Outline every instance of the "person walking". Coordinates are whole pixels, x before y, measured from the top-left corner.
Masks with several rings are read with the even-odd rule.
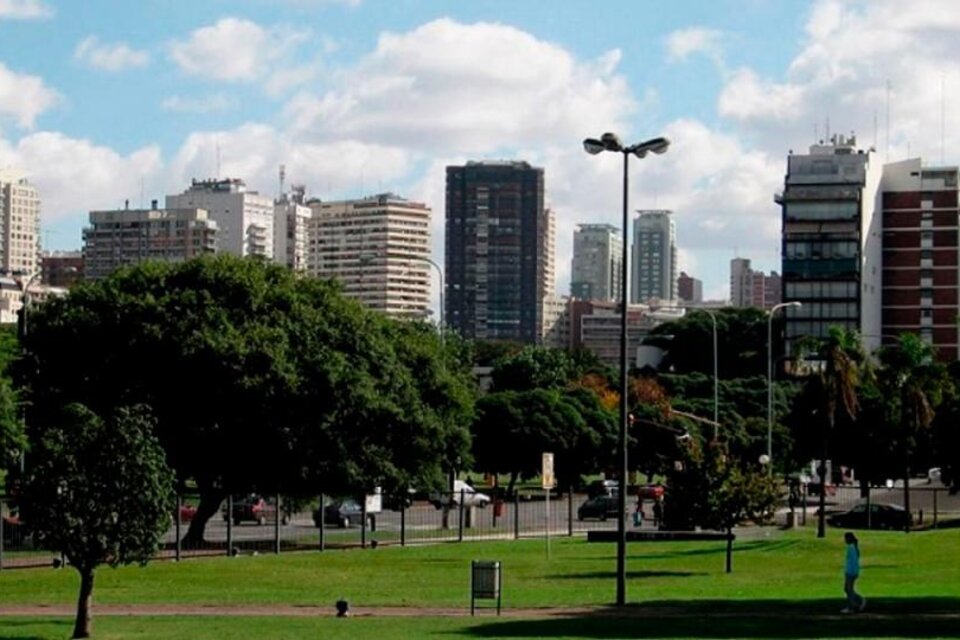
[[[643,498],[638,493],[635,510],[633,518],[633,523],[636,528],[642,526],[643,518]]]
[[[853,533],[848,531],[844,536],[846,546],[844,571],[845,577],[844,590],[847,600],[847,605],[841,613],[852,613],[864,611],[866,604],[866,598],[856,592],[855,585],[860,573],[860,552],[857,538]]]
[[[654,500],[653,511],[653,524],[655,528],[660,529],[663,527],[663,498],[659,496]]]

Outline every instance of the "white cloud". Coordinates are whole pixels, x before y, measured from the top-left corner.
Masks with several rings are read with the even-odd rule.
[[[183,71],[189,74],[226,82],[239,82],[252,83],[264,79],[269,73],[280,70],[281,64],[297,46],[305,41],[308,35],[305,31],[283,27],[265,28],[249,20],[234,18],[223,18],[216,23],[193,31],[187,40],[171,43],[170,56]]]
[[[789,84],[780,84],[762,81],[755,72],[747,68],[741,68],[732,74],[723,89],[718,100],[718,110],[721,116],[742,120],[773,120],[781,122],[790,121],[801,115],[801,103],[804,98],[804,90],[801,86]]]
[[[52,9],[39,0],[0,0],[0,19],[40,19],[52,17],[54,13]]]
[[[698,53],[706,56],[718,64],[722,63],[723,55],[722,44],[724,36],[721,31],[702,27],[692,27],[671,32],[667,37],[666,42],[668,61],[674,62],[686,60],[690,55]]]
[[[57,103],[59,99],[58,93],[46,86],[41,77],[16,73],[0,62],[0,115],[12,116],[22,128],[32,128],[37,117]]]
[[[624,79],[615,72],[620,53],[612,51],[593,62],[580,62],[559,46],[543,41],[513,27],[488,23],[464,24],[441,18],[406,33],[383,33],[375,50],[356,65],[333,75],[331,90],[322,95],[303,93],[289,103],[287,114],[304,135],[321,139],[334,135],[362,138],[399,146],[426,149],[456,149],[461,153],[480,154],[527,145],[555,143],[558,135],[578,137],[623,124],[636,108]]]
[[[101,43],[96,36],[88,36],[78,43],[73,55],[75,60],[93,68],[111,72],[117,72],[133,68],[146,66],[149,61],[148,53],[130,48],[127,44],[122,42],[114,43]]]
[[[232,110],[239,105],[234,98],[221,93],[216,93],[197,97],[187,97],[175,95],[166,98],[160,103],[163,110],[186,113],[208,113]]]

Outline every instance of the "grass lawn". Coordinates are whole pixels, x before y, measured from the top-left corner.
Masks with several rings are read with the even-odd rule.
[[[248,556],[153,563],[145,568],[102,569],[97,573],[94,600],[96,638],[292,638],[317,636],[326,638],[485,637],[562,637],[603,638],[626,637],[947,637],[960,635],[960,619],[927,619],[925,614],[946,611],[960,612],[960,538],[955,531],[899,533],[862,531],[863,574],[859,587],[869,598],[870,617],[841,617],[843,552],[841,531],[831,530],[825,540],[817,540],[812,529],[784,533],[770,528],[756,538],[736,542],[733,574],[724,573],[724,544],[709,542],[671,543],[631,543],[628,548],[628,617],[613,617],[607,612],[560,618],[468,618],[281,618],[152,616],[96,618],[96,604],[329,605],[343,596],[355,607],[390,606],[469,607],[469,566],[471,559],[494,559],[503,561],[504,608],[610,605],[615,595],[615,547],[611,544],[588,544],[581,538],[551,539],[551,557],[547,559],[543,540],[472,543]],[[77,592],[77,573],[68,569],[9,570],[0,573],[0,606],[18,604],[73,605]],[[0,618],[0,638],[65,638],[71,633],[68,619]],[[657,623],[657,608],[675,612]]]

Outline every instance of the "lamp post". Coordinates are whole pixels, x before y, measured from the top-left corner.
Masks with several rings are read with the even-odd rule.
[[[404,254],[399,257],[407,259],[429,263],[437,272],[439,280],[439,317],[438,324],[441,343],[444,341],[444,326],[445,322],[444,309],[444,278],[442,269],[435,261],[425,256]]]
[[[789,307],[798,308],[802,306],[802,303],[798,301],[792,301],[774,305],[768,313],[768,340],[767,344],[768,348],[768,421],[766,463],[768,466],[768,474],[772,474],[773,463],[772,452],[773,405],[773,366],[772,343],[772,323],[774,315],[779,309]]]
[[[659,137],[625,147],[615,133],[604,133],[600,139],[588,138],[583,141],[584,150],[593,156],[604,151],[618,152],[623,155],[622,225],[623,229],[621,287],[620,374],[620,405],[618,447],[618,461],[620,480],[618,502],[619,514],[617,545],[617,582],[616,605],[621,606],[625,605],[626,597],[626,524],[624,518],[626,507],[627,475],[628,471],[626,438],[629,418],[628,393],[627,329],[628,323],[628,209],[628,161],[631,153],[642,159],[650,152],[661,154],[666,152],[670,144],[669,140],[663,137]]]
[[[21,352],[25,349],[25,339],[27,335],[28,327],[29,296],[28,292],[31,285],[42,276],[42,271],[39,271],[24,279],[14,279],[21,291],[21,307],[19,312],[18,339]],[[20,451],[20,473],[23,474],[25,470],[25,451]],[[22,405],[21,414],[24,430],[26,427],[26,405]]]

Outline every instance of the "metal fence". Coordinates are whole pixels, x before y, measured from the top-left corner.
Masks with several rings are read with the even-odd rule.
[[[386,498],[380,510],[367,512],[362,504],[326,496],[264,497],[261,502],[238,497],[228,498],[206,524],[201,544],[189,544],[185,539],[200,498],[195,495],[180,496],[169,529],[162,540],[158,558],[178,559],[206,555],[229,555],[337,548],[543,537],[575,536],[593,530],[616,530],[617,511],[579,513],[588,496],[572,492],[540,491],[520,492],[510,499],[496,498],[473,505],[465,494],[434,495],[431,499],[392,501]],[[0,512],[5,516],[0,524],[0,568],[49,566],[60,559],[53,552],[37,548],[26,524],[11,515],[9,500],[0,496]],[[951,496],[944,487],[911,486],[911,505],[915,525],[936,526],[948,518],[960,518],[960,496]],[[828,493],[827,513],[844,511],[864,500],[857,487],[842,486]],[[805,495],[795,507],[793,524],[815,524],[818,496]],[[902,488],[872,487],[869,499],[881,503],[902,503]],[[640,528],[653,529],[653,500],[644,501]],[[635,502],[630,498],[628,527],[636,528]]]

